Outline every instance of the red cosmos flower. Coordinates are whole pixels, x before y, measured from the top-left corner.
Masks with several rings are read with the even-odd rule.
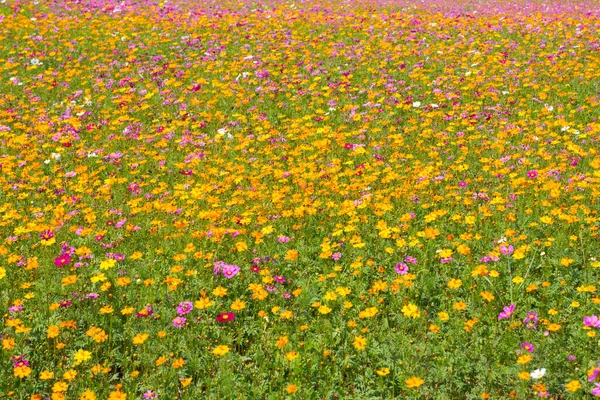
[[[232,312],[225,312],[220,314],[216,317],[216,321],[220,323],[225,323],[233,321],[235,318],[235,314]]]
[[[71,262],[71,259],[70,254],[66,253],[64,253],[62,254],[54,260],[54,262],[55,266],[60,267],[67,265]]]

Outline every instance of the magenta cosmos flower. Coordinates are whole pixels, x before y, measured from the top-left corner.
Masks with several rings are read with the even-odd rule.
[[[600,363],[597,367],[593,367],[591,371],[591,375],[590,373],[588,377],[588,382],[593,382],[597,378],[600,373]]]
[[[531,353],[535,352],[534,351],[534,347],[531,343],[527,342],[521,344],[521,348]]]
[[[216,321],[220,323],[226,323],[235,320],[235,314],[232,312],[225,312],[220,314],[216,317]]]
[[[66,253],[63,253],[54,260],[54,262],[55,266],[60,267],[62,267],[69,264],[71,261],[71,259],[70,254]]]
[[[539,173],[535,170],[531,170],[527,172],[527,177],[531,179],[533,179],[537,178],[538,174]]]
[[[53,238],[54,238],[54,234],[52,231],[48,230],[46,230],[39,235],[40,239],[45,240],[49,240]]]

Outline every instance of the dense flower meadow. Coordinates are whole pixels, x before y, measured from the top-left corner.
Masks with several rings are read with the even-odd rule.
[[[494,399],[543,397],[573,399],[600,397],[600,235],[600,3],[596,1],[376,1],[358,0],[254,1],[112,0],[38,1],[0,0],[0,397],[11,399],[377,399]]]

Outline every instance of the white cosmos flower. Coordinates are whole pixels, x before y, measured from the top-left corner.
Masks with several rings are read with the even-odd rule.
[[[413,102],[412,106],[416,108],[417,108],[421,106],[421,102],[417,101]]]
[[[533,371],[530,373],[530,377],[533,379],[540,379],[545,375],[546,371],[545,367],[541,369],[537,369]]]

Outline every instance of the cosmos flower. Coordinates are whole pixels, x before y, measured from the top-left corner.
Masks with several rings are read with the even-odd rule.
[[[530,375],[531,378],[537,380],[537,379],[541,379],[546,373],[546,369],[544,368],[540,368],[542,369],[537,369],[531,372]]]
[[[509,255],[513,253],[514,251],[514,247],[511,245],[501,245],[499,249],[501,254],[505,255]]]
[[[534,312],[528,312],[524,320],[523,319],[523,323],[527,329],[534,330],[537,328],[538,318],[538,314]]]
[[[176,310],[178,315],[184,315],[190,313],[193,309],[193,303],[188,301],[189,302],[182,302],[178,305]]]
[[[407,264],[402,262],[398,262],[400,263],[397,263],[394,269],[395,269],[396,273],[400,275],[404,275],[408,273],[409,272],[409,268]]]
[[[513,304],[508,305],[510,306],[505,306],[503,310],[498,316],[498,320],[507,319],[511,317],[515,309],[515,305]]]
[[[525,342],[526,343],[522,343],[521,346],[522,349],[527,351],[531,353],[535,352],[534,351],[534,347],[531,343]]]
[[[55,266],[60,267],[62,267],[71,263],[71,258],[70,254],[66,253],[64,253],[62,254],[56,258],[55,258],[54,262]]]
[[[239,266],[226,264],[223,268],[222,272],[225,277],[229,279],[233,278],[233,277],[239,273],[240,270]]]
[[[158,393],[154,391],[150,390],[147,390],[143,395],[144,399],[154,399],[158,398]]]
[[[235,320],[235,314],[232,312],[223,312],[216,317],[216,321],[220,323],[227,323],[231,322]]]
[[[589,327],[600,328],[600,319],[596,316],[584,316],[583,321],[584,325]]]

